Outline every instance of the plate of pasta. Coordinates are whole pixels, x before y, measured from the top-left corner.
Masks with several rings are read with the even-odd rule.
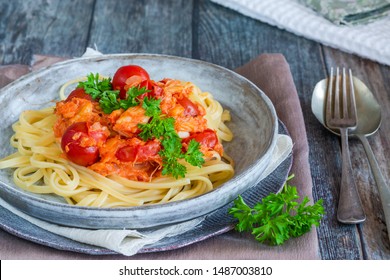
[[[264,93],[247,79],[225,68],[202,61],[171,56],[144,54],[114,54],[74,59],[59,63],[25,76],[2,89],[0,95],[1,112],[0,161],[0,194],[3,199],[23,212],[46,221],[62,225],[93,229],[112,228],[148,228],[185,221],[208,214],[228,204],[236,197],[258,183],[261,175],[270,161],[278,130],[278,122],[273,105]]]

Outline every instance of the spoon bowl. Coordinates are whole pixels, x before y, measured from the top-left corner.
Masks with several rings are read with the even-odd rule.
[[[355,77],[353,77],[355,92],[355,97],[358,120],[356,128],[349,131],[349,136],[363,135],[368,136],[374,134],[380,126],[381,122],[381,111],[380,106],[372,93],[362,81]],[[338,129],[332,129],[326,126],[324,114],[325,110],[326,90],[327,89],[328,79],[324,79],[317,83],[314,89],[312,97],[312,111],[317,119],[329,130],[333,133],[340,135]]]

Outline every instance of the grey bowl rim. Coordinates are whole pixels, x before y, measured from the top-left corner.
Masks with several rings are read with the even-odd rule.
[[[215,68],[221,71],[225,71],[238,78],[242,79],[256,89],[266,105],[273,120],[272,127],[273,133],[267,144],[265,152],[243,171],[243,172],[217,188],[209,192],[198,196],[183,200],[160,204],[155,204],[127,207],[109,208],[82,206],[73,205],[52,201],[45,200],[39,197],[34,196],[15,188],[9,186],[0,180],[1,185],[7,187],[3,189],[12,195],[19,194],[26,202],[30,199],[39,203],[45,204],[57,209],[66,208],[85,211],[93,213],[98,212],[124,212],[133,210],[152,209],[154,208],[159,209],[169,207],[178,204],[182,204],[190,200],[198,200],[207,195],[220,192],[223,186],[232,182],[238,180],[251,170],[255,168],[260,161],[265,157],[271,153],[276,145],[276,137],[278,133],[278,120],[275,108],[268,96],[260,88],[247,78],[225,67],[209,62],[198,59],[162,54],[140,53],[114,53],[112,54],[105,54],[74,58],[63,61],[47,66],[35,71],[26,74],[0,89],[0,95],[7,91],[16,84],[30,78],[59,67],[63,67],[69,64],[85,61],[93,61],[106,60],[112,58],[142,59],[143,58],[161,58],[186,61],[190,63],[202,64],[208,67]],[[89,215],[92,217],[99,217],[96,215]]]

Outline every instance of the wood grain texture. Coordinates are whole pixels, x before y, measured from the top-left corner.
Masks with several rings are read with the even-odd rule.
[[[388,161],[390,153],[390,67],[327,47],[280,29],[250,18],[206,0],[145,0],[139,1],[87,0],[83,1],[39,0],[18,0],[14,1],[0,0],[0,64],[30,64],[34,54],[42,54],[73,57],[79,56],[84,52],[86,47],[93,47],[104,53],[153,53],[174,55],[204,60],[232,69],[236,68],[263,53],[282,53],[290,65],[301,103],[309,144],[314,200],[323,199],[326,211],[326,215],[317,231],[320,245],[322,259],[390,259],[390,246],[378,192],[362,146],[358,140],[351,140],[350,145],[354,173],[367,215],[367,221],[360,225],[343,225],[337,222],[336,214],[341,173],[341,154],[339,138],[329,133],[315,118],[311,111],[311,95],[316,83],[327,76],[331,66],[349,66],[356,76],[368,85],[381,105],[383,120],[381,127],[375,135],[369,137],[369,141],[380,165],[386,182],[390,180],[390,165]]]
[[[92,47],[96,46],[102,53],[153,53],[175,55],[187,57],[191,57],[192,53],[192,19],[193,5],[192,1],[158,1],[154,0],[140,1],[130,1],[123,0],[119,1],[96,1],[88,45]]]
[[[61,56],[80,56],[85,50],[86,42],[91,19],[93,11],[93,0],[79,1],[47,1],[43,0],[33,1],[15,0],[17,1],[0,1],[0,64],[6,64],[19,63],[30,64],[33,54],[48,53]]]

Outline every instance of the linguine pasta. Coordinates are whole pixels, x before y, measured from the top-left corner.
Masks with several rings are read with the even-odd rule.
[[[73,205],[93,207],[127,207],[161,203],[166,203],[195,197],[208,192],[224,183],[234,175],[233,161],[224,153],[210,151],[201,167],[193,166],[182,159],[178,159],[180,163],[185,166],[187,171],[184,177],[175,178],[170,175],[162,175],[160,171],[155,174],[147,181],[139,181],[115,174],[100,174],[87,166],[78,165],[67,159],[55,134],[53,128],[58,121],[55,106],[38,110],[29,110],[21,113],[18,121],[12,126],[14,133],[10,140],[11,145],[15,148],[16,152],[0,160],[0,169],[13,168],[13,180],[17,186],[29,192],[41,194],[55,194],[64,198],[66,202]],[[204,108],[205,112],[204,117],[207,121],[207,127],[215,131],[219,142],[232,140],[233,135],[230,129],[224,123],[230,120],[230,115],[210,93],[201,91],[196,85],[188,82],[180,82],[186,89],[191,88],[189,96],[193,102]],[[60,89],[60,98],[65,99],[65,88],[75,83],[71,80]]]

